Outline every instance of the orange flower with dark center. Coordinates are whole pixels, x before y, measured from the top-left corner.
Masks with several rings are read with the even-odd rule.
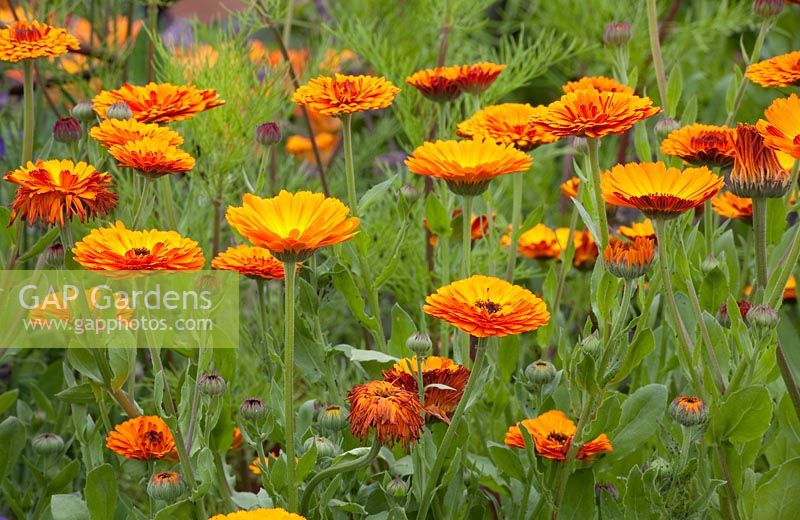
[[[470,375],[470,370],[446,357],[428,356],[422,362],[422,380],[424,389],[424,402],[426,410],[440,417],[446,417],[454,411],[461,398]],[[418,371],[418,363],[416,357],[402,359],[393,365],[391,369],[383,372],[384,379],[409,391],[418,393],[417,375]]]
[[[735,158],[729,179],[729,190],[737,196],[744,197],[775,198],[783,196],[791,186],[792,180],[791,173],[782,166],[775,151],[765,146],[765,140],[754,125],[748,125],[740,123],[736,130],[736,137],[734,146]]]
[[[682,171],[677,168],[667,168],[663,162],[649,163],[637,163],[619,164],[602,175],[601,184],[604,200],[609,203],[621,206],[637,208],[650,218],[674,218],[687,211],[700,205],[720,191],[724,183],[724,179],[712,173],[707,167],[689,168]]]
[[[192,156],[180,149],[171,145],[165,140],[147,137],[136,141],[128,141],[120,145],[112,145],[108,153],[118,161],[120,167],[131,168],[148,177],[159,177],[164,175],[191,171],[195,165],[195,160]]]
[[[714,211],[725,218],[740,219],[751,220],[753,214],[752,199],[737,196],[731,192],[726,191],[717,195],[712,199],[711,204]]]
[[[315,158],[313,152],[313,146],[310,138],[299,135],[291,135],[286,142],[286,150],[289,154],[299,158],[306,163],[315,163]],[[338,135],[326,132],[320,132],[315,135],[315,141],[323,163],[328,164],[334,156],[340,139]]]
[[[427,69],[418,71],[406,78],[405,82],[420,91],[422,95],[434,101],[441,102],[445,102],[455,99],[461,95],[463,91],[458,81],[458,71],[457,67],[440,67],[433,69]]]
[[[544,302],[527,289],[497,278],[480,275],[474,275],[469,278],[460,280],[438,289],[436,293],[428,296],[422,311],[429,315],[446,322],[464,332],[475,337],[498,337],[532,331],[548,323],[550,315]]]
[[[0,60],[15,63],[25,59],[52,58],[66,54],[70,51],[78,50],[80,46],[78,40],[63,29],[54,27],[35,21],[18,21],[7,27],[0,29]]]
[[[106,111],[113,104],[119,102],[125,102],[130,108],[134,118],[140,122],[165,123],[187,119],[203,111],[223,105],[224,101],[220,100],[215,90],[211,89],[198,89],[193,86],[177,86],[167,83],[162,84],[150,83],[144,86],[136,86],[125,83],[120,89],[100,92],[93,100],[93,108],[101,118],[106,118]]]
[[[311,80],[296,90],[292,99],[297,104],[305,105],[308,109],[324,115],[338,116],[370,110],[382,109],[388,107],[400,90],[390,82],[383,77],[365,76],[351,76],[336,74],[332,77],[321,76]]]
[[[215,515],[208,520],[306,520],[306,517],[293,513],[291,513],[281,508],[272,508],[268,509],[262,508],[246,511],[239,511],[232,513]]]
[[[628,86],[620,83],[613,79],[603,76],[596,77],[583,77],[578,80],[568,82],[562,86],[562,90],[566,94],[591,87],[600,92],[618,92],[630,95],[634,95],[634,90]]]
[[[566,94],[556,101],[547,106],[547,112],[534,114],[531,118],[532,123],[543,126],[547,131],[559,137],[570,136],[583,136],[593,138],[625,133],[635,124],[658,113],[661,109],[653,106],[651,100],[622,92],[601,92],[591,87]]]
[[[109,433],[106,439],[106,446],[117,454],[129,459],[146,460],[160,459],[174,456],[175,445],[172,433],[166,423],[159,416],[138,416],[115,426],[114,430]]]
[[[107,148],[117,145],[124,145],[130,141],[138,141],[147,138],[152,138],[172,146],[178,146],[183,143],[183,139],[177,132],[153,123],[142,123],[134,119],[123,120],[117,119],[105,119],[98,125],[91,128],[90,136],[102,145]]]
[[[518,243],[518,253],[528,258],[535,259],[556,259],[560,257],[561,247],[558,236],[555,231],[540,223],[520,235]],[[501,244],[505,246],[509,245],[511,239],[509,235],[504,235],[501,239]]]
[[[699,165],[726,167],[732,165],[734,156],[733,141],[736,133],[733,129],[723,126],[708,125],[696,123],[671,132],[661,143],[661,151],[665,155],[678,157],[693,165]]]
[[[197,270],[202,268],[204,263],[202,252],[195,241],[183,237],[174,231],[164,231],[156,230],[142,231],[128,230],[120,220],[108,228],[95,228],[71,249],[77,262],[88,270],[112,271],[141,270]]]
[[[767,146],[775,150],[780,150],[796,159],[800,159],[800,97],[793,93],[789,97],[775,99],[769,107],[764,112],[766,120],[758,120],[757,127],[763,137]]]
[[[587,228],[583,230],[575,230],[573,234],[574,252],[573,265],[580,270],[589,270],[593,268],[599,255],[598,246],[589,232]],[[569,228],[564,227],[556,229],[556,234],[558,241],[560,250],[566,250],[568,245]]]
[[[235,247],[230,247],[225,251],[218,254],[211,262],[211,266],[216,269],[235,271],[252,278],[275,279],[284,279],[284,264],[274,257],[267,249],[255,246],[240,245]]]
[[[506,64],[496,64],[489,62],[482,62],[471,65],[464,65],[458,66],[458,74],[456,80],[462,90],[467,93],[477,95],[483,92],[492,85],[502,71],[506,68]]]
[[[472,139],[479,138],[490,140],[502,145],[510,144],[523,151],[534,149],[540,145],[556,141],[558,137],[547,132],[542,127],[531,123],[530,118],[533,114],[548,110],[543,106],[534,107],[528,104],[512,103],[488,106],[475,113],[472,117],[457,125],[457,131],[458,135]]]
[[[508,447],[525,448],[525,443],[519,427],[525,427],[533,440],[536,453],[542,457],[559,461],[565,461],[576,432],[576,426],[563,412],[556,410],[550,410],[533,419],[526,419],[514,426],[510,427],[505,436],[504,442]],[[596,438],[581,445],[577,453],[577,458],[581,460],[591,459],[596,454],[614,451],[612,445],[606,434],[601,434]]]
[[[655,240],[639,236],[631,242],[624,242],[612,237],[603,254],[607,269],[615,276],[630,280],[638,278],[646,273],[653,262],[655,253]]]
[[[580,184],[580,179],[577,177],[572,177],[560,185],[560,188],[562,195],[568,198],[577,198],[579,188]]]
[[[405,164],[412,173],[444,179],[452,191],[462,195],[477,195],[485,191],[492,179],[501,175],[527,171],[531,165],[531,157],[509,145],[499,145],[486,139],[463,141],[445,141],[427,142],[415,149],[411,155],[406,159]]]
[[[654,240],[656,239],[655,229],[651,220],[649,218],[639,222],[634,222],[629,226],[619,226],[618,231],[621,235],[629,239],[634,240],[638,237],[643,237],[650,238]]]
[[[367,439],[371,430],[375,431],[376,439],[383,444],[394,444],[399,442],[405,447],[418,441],[424,425],[424,420],[421,414],[423,409],[415,393],[387,381],[371,381],[371,382],[353,387],[347,395],[350,405],[350,425],[353,436],[363,440]]]
[[[787,87],[800,83],[800,51],[796,51],[786,54],[777,56],[749,65],[745,73],[745,77],[751,81],[765,87]]]
[[[97,171],[85,162],[74,163],[69,160],[50,160],[48,161],[28,162],[26,166],[7,173],[3,179],[19,186],[12,206],[11,223],[19,216],[31,225],[37,221],[49,225],[58,225],[62,227],[75,216],[82,222],[107,213],[117,205],[117,195],[109,190],[113,187],[111,176],[107,173]]]
[[[229,207],[226,213],[227,222],[253,244],[267,249],[277,258],[282,261],[301,261],[311,255],[316,249],[348,240],[355,236],[359,223],[359,218],[347,217],[350,209],[336,198],[326,197],[322,194],[303,191],[293,194],[283,190],[276,196],[267,200],[252,194],[244,194],[242,207]]]

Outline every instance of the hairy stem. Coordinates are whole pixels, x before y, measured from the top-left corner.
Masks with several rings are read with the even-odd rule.
[[[754,45],[753,50],[747,63],[748,66],[756,61],[759,56],[766,37],[774,23],[774,18],[765,18],[761,25]],[[748,81],[747,79],[743,77],[738,87],[732,108],[726,119],[725,125],[730,126],[733,122],[737,114],[745,93]]]
[[[285,262],[284,266],[285,272],[285,323],[284,346],[284,411],[285,447],[287,459],[288,506],[291,513],[297,511],[297,492],[295,450],[295,419],[293,402],[294,382],[294,372],[295,294],[296,262]]]
[[[358,216],[357,211],[357,197],[353,159],[352,138],[352,114],[347,114],[342,116],[342,121],[345,161],[345,171],[346,175],[348,203],[350,207],[351,211],[354,216]]]
[[[598,219],[600,227],[599,231],[600,237],[595,237],[596,242],[599,244],[601,252],[606,246],[608,242],[608,225],[605,204],[602,194],[600,175],[599,156],[599,149],[600,143],[598,138],[587,138],[590,164],[591,182]]]
[[[522,218],[523,172],[513,174],[512,197],[512,219],[510,237],[511,235],[511,242],[509,246],[507,267],[506,272],[506,280],[513,283],[513,278],[517,255],[517,246]]]
[[[665,71],[661,49],[658,26],[656,0],[647,0],[648,26],[652,59],[655,71],[661,106],[667,105],[667,79]],[[667,114],[671,117],[675,114]]]
[[[753,214],[753,224],[755,239],[755,252],[757,292],[762,291],[766,288],[768,281],[767,252],[767,202],[765,198],[752,198]]]

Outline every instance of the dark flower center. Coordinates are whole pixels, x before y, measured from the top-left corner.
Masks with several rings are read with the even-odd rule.
[[[157,444],[162,442],[163,438],[163,433],[153,430],[149,431],[145,432],[144,436],[146,440],[153,444]]]
[[[138,248],[134,248],[129,251],[130,252],[136,257],[141,257],[146,256],[150,254],[150,250],[148,248],[142,247],[136,247]]]
[[[568,436],[560,432],[552,432],[548,434],[546,438],[549,440],[555,441],[559,443],[560,444],[564,444],[569,440]]]
[[[708,150],[709,149],[722,149],[726,142],[724,137],[712,134],[705,134],[691,138],[691,148]]]
[[[37,29],[33,27],[29,26],[24,26],[20,27],[16,27],[14,30],[14,36],[16,40],[21,41],[25,41],[32,42],[40,40],[42,36],[41,32]]]
[[[487,313],[492,314],[496,313],[500,310],[502,306],[500,304],[493,302],[489,300],[480,300],[475,302],[475,306],[486,311]]]

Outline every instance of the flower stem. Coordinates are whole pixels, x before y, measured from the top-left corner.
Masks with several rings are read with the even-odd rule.
[[[607,216],[605,210],[605,203],[603,198],[600,180],[599,149],[600,143],[598,138],[587,138],[590,164],[591,182],[600,230],[599,228],[600,237],[594,237],[596,242],[600,245],[601,253],[608,243],[608,227]]]
[[[753,223],[755,238],[755,251],[757,292],[765,289],[768,281],[767,256],[767,246],[766,242],[767,228],[767,208],[766,199],[755,197],[752,199],[753,213]]]
[[[470,276],[471,272],[471,246],[472,242],[471,235],[471,221],[473,197],[471,196],[463,196],[462,223],[462,243],[463,263],[463,277],[466,278]]]
[[[358,216],[357,211],[357,201],[355,176],[353,160],[352,137],[352,114],[342,115],[345,162],[345,170],[346,176],[348,201],[351,211],[354,216]]]
[[[284,409],[285,449],[287,457],[288,508],[291,513],[297,511],[297,494],[295,448],[295,421],[293,401],[294,381],[294,355],[295,311],[294,307],[295,301],[296,262],[284,262],[285,274],[285,324],[284,347]]]
[[[34,80],[33,73],[33,62],[29,58],[23,61],[24,84],[23,85],[24,107],[23,126],[23,135],[22,164],[26,165],[28,161],[32,161],[34,134],[34,113],[35,115],[33,84]]]
[[[656,0],[647,0],[648,26],[652,59],[655,71],[660,100],[660,105],[667,106],[667,79],[664,66],[660,43],[657,17]],[[671,117],[675,114],[667,114]]]
[[[465,411],[467,405],[477,386],[477,382],[481,375],[486,357],[486,347],[479,344],[477,348],[476,358],[468,381],[463,394],[455,411],[437,452],[434,463],[427,477],[427,483],[424,490],[417,515],[417,520],[425,520],[429,511],[438,479],[444,465],[445,460],[449,454],[454,437]]]
[[[517,242],[519,238],[519,233],[522,220],[522,213],[521,208],[522,204],[523,178],[523,172],[513,174],[512,197],[512,205],[511,242],[509,246],[508,259],[506,274],[506,280],[513,283],[513,278],[517,255]]]
[[[704,233],[706,251],[706,255],[710,256],[714,256],[714,229],[713,212],[711,204],[711,199],[704,201],[703,215]]]
[[[173,204],[173,199],[169,175],[164,175],[161,181],[162,196],[168,225],[170,230],[177,230],[178,224]]]
[[[747,65],[754,63],[758,58],[765,39],[771,28],[774,23],[774,18],[765,18],[761,25],[750,57],[748,61]],[[726,119],[725,125],[730,126],[735,118],[744,96],[748,81],[744,76],[739,85],[732,108]]]
[[[555,295],[552,304],[551,311],[554,315],[554,319],[558,312],[566,280],[566,276],[572,264],[572,258],[574,255],[574,242],[573,238],[577,224],[578,212],[577,208],[573,203],[572,213],[571,213],[569,230],[567,238],[567,248],[562,251],[562,256],[558,274],[558,280]]]
[[[420,403],[424,406],[424,386],[422,366],[423,360],[422,356],[416,356],[417,366],[417,370],[415,376],[417,383],[419,398]]]
[[[139,229],[143,223],[142,220],[144,216],[144,209],[147,204],[147,198],[151,196],[151,186],[154,181],[149,178],[142,178],[142,188],[140,196],[135,209],[133,220],[133,229]]]

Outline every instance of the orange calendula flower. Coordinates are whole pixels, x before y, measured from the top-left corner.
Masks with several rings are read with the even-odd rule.
[[[63,226],[76,216],[81,222],[108,213],[117,204],[117,195],[109,190],[112,188],[112,177],[107,173],[95,171],[94,167],[84,162],[75,163],[69,160],[50,160],[46,161],[28,162],[26,166],[7,173],[3,179],[18,186],[12,208],[11,222],[19,216],[31,225],[38,221],[45,224]]]
[[[634,96],[634,90],[628,86],[622,84],[611,78],[603,76],[597,77],[583,77],[578,80],[568,82],[562,86],[562,90],[566,94],[591,87],[601,92],[619,92]]]
[[[797,299],[797,283],[796,278],[791,274],[784,288],[782,297],[784,301],[793,301]]]
[[[290,154],[308,163],[314,163],[313,147],[310,138],[299,135],[291,135],[286,142],[286,151]],[[326,132],[320,132],[315,135],[315,140],[323,163],[328,164],[333,157],[340,139],[338,135]]]
[[[30,22],[24,21],[18,21],[7,27],[0,29],[0,60],[15,63],[26,59],[49,58],[57,57],[65,54],[72,50],[78,50],[80,46],[78,40],[63,29],[54,27],[35,21]]]
[[[284,279],[284,264],[277,259],[266,249],[262,247],[243,245],[234,247],[230,247],[225,251],[218,254],[211,262],[211,266],[216,269],[235,271],[252,278],[275,279]]]
[[[510,447],[525,448],[525,443],[519,427],[525,427],[533,440],[536,453],[542,457],[559,461],[565,460],[576,431],[576,426],[564,413],[558,410],[550,410],[533,419],[526,419],[514,426],[510,427],[505,436],[505,444]],[[596,438],[581,445],[576,456],[581,460],[590,459],[596,454],[614,451],[612,445],[606,434],[601,434]]]
[[[362,440],[367,439],[371,430],[375,431],[376,439],[383,444],[393,444],[400,442],[404,447],[418,440],[424,425],[424,420],[421,415],[422,407],[417,398],[417,394],[387,381],[371,381],[371,382],[353,387],[347,395],[350,405],[350,422],[352,435]]]
[[[195,165],[195,160],[191,155],[161,139],[148,137],[135,141],[128,141],[123,144],[111,146],[108,153],[118,161],[120,167],[132,168],[144,175],[150,177],[159,177],[164,175],[191,171]]]
[[[251,194],[244,194],[242,207],[229,207],[226,214],[227,222],[252,243],[258,246],[267,248],[278,259],[285,262],[297,262],[309,257],[316,249],[348,240],[356,234],[360,219],[348,216],[349,208],[337,199],[332,197],[326,197],[322,194],[303,191],[293,194],[282,189],[277,196],[267,199]]]
[[[470,370],[446,357],[428,356],[422,362],[421,367],[424,392],[424,402],[426,410],[439,417],[446,417],[454,411],[462,396],[470,375]],[[402,359],[393,365],[391,369],[383,372],[383,376],[386,381],[393,383],[411,392],[418,392],[418,387],[416,375],[418,371],[418,362],[416,357]]]
[[[499,145],[486,139],[463,141],[445,141],[427,142],[415,149],[411,155],[406,159],[405,164],[412,173],[444,179],[453,192],[462,195],[477,195],[485,191],[492,179],[501,175],[527,171],[531,165],[531,157],[509,145]]]
[[[137,270],[197,270],[202,268],[204,263],[202,252],[195,241],[183,237],[174,231],[164,231],[156,230],[142,231],[128,230],[120,220],[108,228],[95,228],[71,249],[77,262],[88,270],[112,271]]]
[[[100,92],[93,100],[93,108],[101,118],[106,118],[106,111],[113,103],[124,102],[128,104],[135,119],[142,122],[159,123],[166,123],[187,119],[203,111],[223,105],[224,101],[219,99],[216,91],[212,89],[198,89],[193,86],[174,85],[167,83],[162,84],[150,83],[144,86],[135,86],[127,83],[118,89]]]
[[[619,234],[629,239],[634,240],[638,237],[645,237],[655,240],[656,236],[655,230],[652,222],[649,218],[639,222],[634,222],[629,226],[619,226],[618,230]]]
[[[239,427],[234,427],[232,434],[233,439],[229,450],[235,450],[239,448],[243,444],[244,440]]]
[[[306,517],[290,512],[280,508],[272,508],[268,509],[262,508],[253,510],[237,512],[212,516],[209,520],[306,520]]]
[[[482,62],[471,65],[464,65],[458,66],[458,74],[456,80],[462,90],[467,93],[477,95],[486,90],[497,78],[502,71],[506,68],[506,64],[497,64],[489,62]]]
[[[732,193],[741,197],[777,198],[783,196],[790,188],[792,181],[791,173],[782,166],[774,150],[767,147],[764,139],[755,126],[741,123],[737,127],[734,148],[735,158],[729,179],[729,188]]]
[[[583,230],[576,230],[573,234],[574,252],[573,265],[580,270],[589,270],[593,268],[599,255],[598,246],[589,232],[587,228]],[[569,228],[564,227],[556,229],[556,234],[558,241],[560,250],[566,250],[568,245]]]
[[[661,152],[665,155],[678,157],[693,165],[699,165],[726,167],[732,165],[734,156],[733,141],[735,137],[734,129],[723,126],[708,125],[696,123],[671,132],[661,143]]]
[[[560,137],[573,135],[594,138],[627,132],[633,125],[658,113],[661,109],[653,106],[651,100],[622,92],[602,92],[592,87],[567,93],[559,100],[548,105],[547,112],[534,114],[531,118],[532,123],[543,126],[549,132]]]
[[[92,127],[89,133],[91,137],[107,148],[117,145],[123,145],[130,141],[138,141],[147,138],[155,139],[166,143],[170,146],[178,146],[183,143],[183,139],[177,132],[153,123],[142,123],[134,119],[123,120],[119,119],[106,119],[96,126]]]
[[[533,114],[548,110],[543,106],[534,107],[528,104],[512,103],[488,106],[475,113],[472,117],[457,125],[457,132],[460,136],[470,138],[483,138],[504,145],[510,144],[523,151],[534,149],[540,145],[556,141],[558,137],[549,133],[542,127],[531,123],[530,118]]]
[[[724,179],[712,173],[707,167],[689,168],[682,171],[677,168],[667,168],[663,162],[649,163],[637,163],[619,164],[602,175],[601,184],[604,200],[609,203],[621,206],[637,208],[650,218],[675,218],[684,212],[699,206],[719,192],[724,183]]]
[[[765,120],[759,120],[756,126],[764,138],[766,145],[775,150],[780,150],[796,159],[800,159],[800,97],[792,93],[789,97],[775,99],[765,111]]]
[[[313,79],[296,90],[292,98],[295,103],[304,105],[309,109],[324,115],[338,116],[370,110],[382,109],[388,107],[400,90],[390,82],[383,77],[365,76],[352,76],[336,74],[332,77],[322,76]]]
[[[576,198],[577,196],[580,184],[580,179],[577,177],[572,177],[560,185],[560,188],[562,195],[568,198]]]
[[[114,430],[109,433],[106,439],[106,446],[117,454],[130,459],[145,460],[160,459],[174,455],[175,445],[172,433],[166,423],[158,416],[140,416],[124,422],[115,426]]]
[[[718,214],[726,218],[737,219],[752,219],[753,212],[752,199],[737,196],[731,192],[727,191],[717,195],[711,200],[712,209]]]
[[[800,83],[800,51],[795,51],[787,54],[776,56],[753,64],[748,67],[745,73],[745,77],[751,81],[765,87],[787,87]]]
[[[624,242],[612,237],[603,254],[607,269],[615,276],[629,280],[638,278],[646,274],[654,260],[655,250],[655,239],[638,236],[632,242]]]
[[[555,231],[540,223],[520,235],[518,243],[518,253],[528,258],[535,259],[556,259],[560,257],[561,247],[558,236]],[[504,235],[501,239],[501,244],[505,246],[509,245],[511,239],[509,235]]]
[[[451,66],[420,70],[405,79],[405,82],[420,91],[422,95],[434,101],[441,102],[445,102],[458,98],[463,92],[458,81],[458,67]]]
[[[474,275],[469,278],[460,280],[438,289],[436,293],[428,296],[423,311],[427,314],[450,324],[466,333],[475,337],[498,337],[532,331],[548,323],[550,315],[544,302],[527,289],[497,278],[480,275]]]

